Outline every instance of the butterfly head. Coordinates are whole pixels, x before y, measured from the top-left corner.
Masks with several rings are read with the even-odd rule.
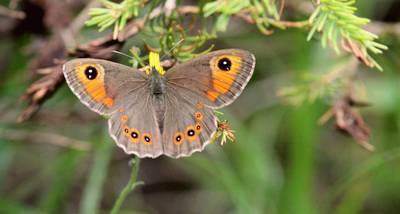
[[[160,60],[159,54],[151,51],[149,54],[149,66],[150,68],[146,70],[146,73],[149,75],[154,75],[154,73],[157,73],[161,75],[162,77],[165,73],[165,71],[162,66]]]

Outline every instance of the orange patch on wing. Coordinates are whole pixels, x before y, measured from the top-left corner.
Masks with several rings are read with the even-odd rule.
[[[142,136],[142,142],[146,145],[150,145],[152,144],[152,140],[151,135],[147,133],[143,133]]]
[[[81,65],[77,65],[75,69],[76,73],[76,76],[78,79],[83,85],[85,89],[85,90],[88,94],[94,101],[99,102],[106,106],[107,108],[111,108],[113,105],[114,100],[110,97],[107,96],[105,87],[104,82],[104,68],[101,66],[97,64],[85,64]],[[93,79],[88,79],[85,75],[85,71],[88,67],[92,67],[96,69],[97,73],[97,76]]]
[[[232,74],[224,73],[218,73],[214,78],[212,81],[213,88],[218,92],[222,94],[223,94],[227,93],[230,89],[235,80],[236,79],[232,78]]]
[[[196,134],[195,128],[191,125],[186,128],[185,139],[190,142],[191,142],[195,141],[197,137]]]
[[[180,145],[182,144],[184,140],[184,136],[182,132],[177,132],[173,137],[173,143],[176,145]]]
[[[216,91],[210,90],[209,89],[206,93],[208,99],[213,102],[217,100],[215,99],[217,99],[219,95]]]
[[[200,112],[198,111],[194,113],[195,119],[198,121],[202,121],[203,117],[203,114]]]
[[[199,109],[203,109],[204,108],[204,104],[200,102],[199,101],[196,105],[196,108]]]
[[[120,119],[122,123],[126,123],[128,120],[129,119],[127,115],[122,115]]]
[[[228,93],[235,81],[240,70],[242,61],[242,57],[231,55],[222,55],[217,57],[216,57],[211,60],[210,66],[212,73],[212,78],[211,82],[212,86],[212,89],[206,91],[207,98],[211,101],[215,102],[218,97],[222,94]],[[218,66],[219,60],[226,59],[230,60],[231,65],[229,70],[221,70]]]
[[[130,128],[128,126],[124,126],[122,129],[124,134],[126,137],[130,137]]]
[[[135,143],[136,144],[140,142],[140,134],[139,130],[135,128],[131,128],[130,130],[129,128],[129,138],[131,143]]]
[[[111,108],[113,105],[114,100],[112,98],[108,97],[106,97],[102,102],[109,108]]]
[[[202,130],[202,126],[199,122],[195,124],[195,128],[196,134],[200,134]]]

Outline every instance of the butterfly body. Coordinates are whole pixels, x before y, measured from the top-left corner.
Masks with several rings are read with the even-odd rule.
[[[162,97],[166,92],[166,80],[155,68],[151,68],[151,81],[150,85],[151,93],[152,94],[157,97]]]
[[[118,145],[127,153],[132,153],[142,157],[157,157],[162,154],[176,158],[190,155],[194,152],[203,150],[217,129],[217,121],[213,111],[231,103],[240,94],[250,78],[254,69],[255,59],[253,55],[246,51],[235,49],[230,49],[212,52],[173,67],[166,72],[161,72],[162,66],[153,65],[147,73],[120,64],[102,60],[92,59],[77,59],[67,62],[63,69],[68,84],[72,90],[84,104],[97,113],[110,116],[109,121],[109,132]]]

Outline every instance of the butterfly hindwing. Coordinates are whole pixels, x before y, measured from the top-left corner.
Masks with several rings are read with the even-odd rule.
[[[125,97],[124,105],[117,111],[113,114],[109,120],[109,132],[119,147],[123,148],[124,151],[129,154],[134,154],[140,157],[150,157],[154,158],[157,157],[163,153],[163,147],[161,141],[161,136],[157,120],[154,113],[155,111],[152,98],[150,95],[149,88],[145,86],[142,86],[135,91],[128,91],[120,95]]]
[[[217,127],[217,123],[216,118],[213,113],[213,110],[203,105],[200,100],[193,97],[185,97],[172,88],[167,88],[165,108],[166,108],[164,120],[163,134],[162,136],[165,155],[176,158],[183,156],[189,156],[196,151],[202,151],[209,142],[211,138],[216,131]]]

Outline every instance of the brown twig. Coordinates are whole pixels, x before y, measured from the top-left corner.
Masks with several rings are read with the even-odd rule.
[[[306,21],[277,21],[277,23],[285,27],[286,28],[302,28],[310,26],[310,24],[307,19]]]
[[[306,27],[310,25],[308,21],[309,20],[303,21],[290,21],[278,20],[274,20],[274,23],[285,28],[302,28]],[[234,16],[244,21],[249,24],[256,24],[256,20],[248,13],[249,12],[245,10],[237,13]]]
[[[336,128],[340,131],[349,135],[353,137],[359,145],[369,151],[374,151],[374,146],[368,143],[370,134],[370,129],[363,119],[360,114],[352,110],[352,107],[358,106],[355,100],[349,96],[344,96],[343,98],[336,101],[331,109],[320,118],[320,123],[324,123],[332,117],[335,117],[336,123]]]
[[[342,48],[346,51],[352,54],[362,62],[366,65],[371,68],[372,68],[376,65],[371,60],[365,53],[361,48],[359,44],[356,43],[350,39],[346,38],[343,38],[341,41]]]
[[[17,118],[16,121],[20,123],[32,117],[39,109],[42,103],[48,98],[52,96],[64,81],[60,63],[55,63],[55,59],[61,59],[62,62],[67,56],[62,35],[64,28],[71,28],[71,26],[67,24],[73,22],[67,12],[63,12],[68,7],[61,2],[47,2],[46,12],[53,14],[57,13],[57,11],[63,11],[61,17],[65,19],[59,23],[51,21],[45,18],[47,27],[53,30],[53,35],[45,42],[43,44],[40,52],[38,52],[37,56],[30,61],[28,67],[29,74],[36,75],[38,70],[42,69],[47,70],[47,74],[42,77],[38,80],[32,83],[21,97],[23,100],[27,100],[29,104]],[[78,31],[78,29],[74,29],[70,31]],[[49,18],[49,13],[45,15]]]
[[[285,0],[281,0],[280,2],[279,15],[281,17],[283,13],[285,6],[285,2],[286,4]]]
[[[250,14],[248,14],[248,11],[239,11],[239,12],[235,14],[235,17],[242,19],[244,21],[249,24],[256,24],[256,22]]]
[[[40,79],[35,82],[26,90],[24,94],[21,98],[24,100],[29,100],[29,104],[19,116],[17,117],[16,122],[20,123],[25,121],[29,119],[32,115],[38,111],[42,103],[49,97],[54,94],[61,84],[65,82],[62,73],[62,69],[60,65],[57,66],[46,68],[48,74],[45,75]]]

